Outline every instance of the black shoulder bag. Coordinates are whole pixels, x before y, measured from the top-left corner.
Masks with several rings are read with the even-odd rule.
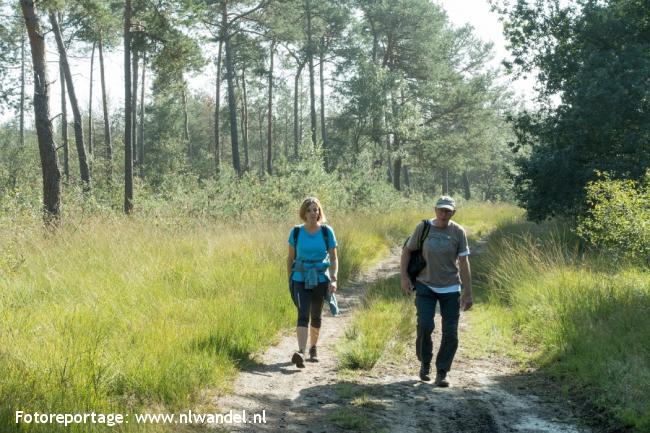
[[[407,268],[407,273],[412,284],[415,285],[416,278],[420,273],[426,266],[426,262],[422,254],[423,241],[427,238],[429,232],[430,226],[430,222],[427,220],[423,220],[424,226],[418,244],[418,249],[411,251],[410,259]],[[408,242],[410,238],[409,236],[404,244],[404,248]]]

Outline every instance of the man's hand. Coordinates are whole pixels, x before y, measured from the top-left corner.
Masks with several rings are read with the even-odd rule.
[[[335,293],[337,289],[337,282],[335,281],[330,281],[329,287],[329,291],[332,293]]]
[[[473,305],[473,298],[471,293],[464,291],[461,295],[461,306],[463,311],[467,311],[470,310]]]
[[[410,296],[412,291],[411,289],[411,285],[410,280],[406,277],[402,277],[401,280],[401,288],[405,295]]]

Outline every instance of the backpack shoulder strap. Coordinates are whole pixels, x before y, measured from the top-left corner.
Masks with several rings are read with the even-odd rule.
[[[300,226],[296,225],[298,226],[294,226],[293,231],[294,248],[297,252],[298,238],[300,230]]]
[[[322,235],[323,235],[326,246],[326,248],[329,252],[329,231],[326,225],[322,223],[321,227]]]
[[[419,249],[421,250],[423,246],[424,241],[427,237],[430,229],[430,223],[427,219],[423,220],[424,225],[422,233],[419,242]]]

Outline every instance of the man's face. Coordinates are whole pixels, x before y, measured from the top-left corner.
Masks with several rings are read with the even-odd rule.
[[[436,218],[440,224],[441,227],[445,227],[448,223],[452,216],[454,215],[455,211],[445,208],[435,208]]]

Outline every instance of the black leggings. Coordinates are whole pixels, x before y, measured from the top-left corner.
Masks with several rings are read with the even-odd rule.
[[[305,327],[309,326],[311,317],[311,326],[314,328],[321,328],[321,317],[324,300],[325,295],[329,287],[329,282],[319,283],[314,289],[306,290],[304,282],[292,281],[294,292],[297,298],[298,310],[298,314],[297,327]]]

